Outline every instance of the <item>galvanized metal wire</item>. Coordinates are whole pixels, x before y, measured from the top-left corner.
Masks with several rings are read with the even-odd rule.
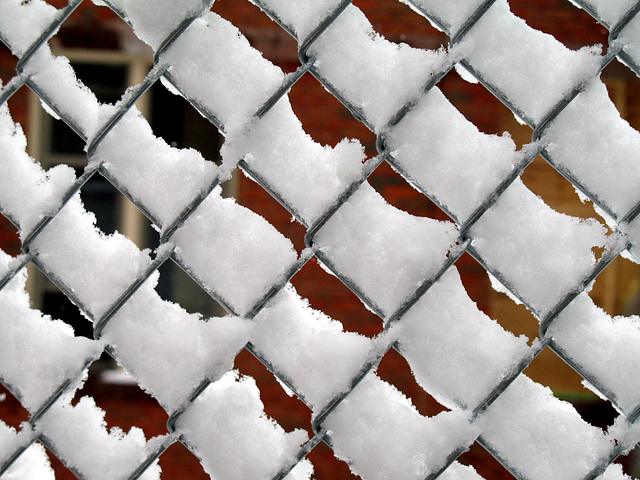
[[[204,0],[199,11],[182,20],[155,53],[154,65],[142,83],[126,94],[116,106],[113,113],[91,138],[86,138],[81,127],[25,73],[25,67],[33,56],[58,30],[83,0],[72,0],[66,8],[60,10],[53,21],[19,59],[15,75],[0,93],[0,106],[22,87],[27,86],[86,143],[88,165],[64,195],[58,209],[40,220],[29,232],[22,232],[22,248],[24,253],[0,281],[0,290],[30,263],[37,267],[93,322],[95,339],[100,339],[109,322],[144,283],[168,260],[175,262],[191,276],[200,287],[232,314],[254,319],[310,259],[315,258],[340,279],[370,309],[385,321],[385,326],[367,360],[351,380],[347,389],[333,398],[315,415],[312,427],[315,435],[301,447],[294,462],[284,463],[275,478],[283,478],[322,441],[332,446],[331,435],[324,422],[393,347],[402,353],[392,329],[446,272],[453,268],[464,253],[469,253],[540,320],[540,340],[472,411],[472,421],[476,421],[545,348],[550,348],[604,395],[622,413],[616,395],[589,372],[582,369],[570,355],[548,335],[548,329],[577,296],[586,291],[595,278],[620,254],[632,245],[626,244],[608,250],[579,284],[568,292],[547,312],[539,312],[500,271],[489,265],[473,244],[472,228],[494,205],[538,155],[542,157],[605,212],[618,221],[620,232],[640,214],[640,201],[623,216],[616,215],[613,209],[586,186],[570,171],[556,164],[541,140],[546,129],[579,94],[586,89],[593,76],[564,95],[540,122],[536,122],[479,72],[466,58],[459,61],[484,86],[533,129],[532,142],[522,149],[522,157],[466,219],[459,219],[446,205],[418,184],[396,159],[387,135],[454,66],[455,62],[448,60],[433,73],[418,94],[403,105],[376,134],[377,156],[366,161],[360,177],[351,183],[326,209],[313,224],[309,224],[296,209],[244,159],[238,159],[238,165],[292,214],[306,229],[305,250],[280,280],[246,311],[239,311],[221,293],[214,291],[175,254],[172,236],[221,182],[220,177],[207,184],[169,224],[164,224],[94,157],[98,146],[144,93],[161,78],[168,82],[224,135],[224,126],[216,114],[180,86],[171,73],[171,65],[163,62],[163,54],[212,4]],[[435,273],[424,279],[394,312],[387,312],[315,245],[317,235],[384,161],[447,214],[458,227],[459,235],[457,242]],[[162,233],[157,256],[100,316],[96,316],[55,271],[50,271],[31,248],[34,241],[93,175],[101,175],[133,202]],[[254,112],[254,118],[263,118],[304,75],[311,74],[359,120],[371,130],[376,132],[364,112],[321,73],[311,52],[313,45],[351,4],[351,0],[344,0],[323,18],[306,38],[298,38],[300,65],[295,72],[286,76],[280,87]],[[65,380],[45,402],[34,412],[25,428],[33,430],[0,466],[0,476],[33,442],[39,442],[65,461],[48,438],[38,431],[37,423],[60,397],[74,388],[76,381],[98,357],[92,357],[79,366],[76,376]],[[176,429],[176,423],[208,386],[219,378],[206,378],[191,393],[181,407],[171,412],[167,427],[169,434],[130,475],[130,479],[138,478],[176,441],[192,447]],[[616,25],[606,25],[586,3],[582,6],[610,31],[610,49],[603,57],[597,75],[617,56],[640,76],[640,69],[633,60],[615,41],[623,29],[640,11],[638,0]],[[492,7],[496,0],[487,0],[478,7],[455,32],[447,31],[446,23],[430,14],[417,2],[412,6],[450,36],[450,49],[458,45]],[[309,402],[291,379],[261,354],[251,342],[244,346],[309,407]],[[623,451],[623,446],[617,443],[584,479],[597,478]],[[519,479],[527,478],[497,452],[480,436],[477,440]],[[295,32],[262,0],[253,1],[295,39]],[[450,452],[441,468],[427,476],[429,480],[437,478],[465,451],[464,447]],[[633,411],[622,414],[629,424],[635,423],[640,415],[639,404]],[[126,13],[106,2],[126,22]],[[107,344],[104,350],[118,360],[115,350]],[[11,392],[19,391],[0,378]],[[82,480],[82,474],[70,467],[74,474]],[[469,405],[459,404],[460,409],[469,409]],[[8,213],[3,212],[12,222],[17,223]],[[0,31],[0,40],[9,43]]]

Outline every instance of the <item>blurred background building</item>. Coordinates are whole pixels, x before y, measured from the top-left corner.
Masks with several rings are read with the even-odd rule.
[[[140,83],[153,64],[152,51],[136,38],[128,26],[106,7],[97,7],[87,0],[74,13],[50,42],[55,54],[69,57],[79,77],[102,102],[116,102],[128,86]],[[113,363],[106,359],[92,367],[92,375],[80,395],[90,394],[106,412],[108,426],[142,427],[148,437],[165,433],[166,413],[142,390],[116,373]],[[217,161],[224,138],[182,98],[171,94],[159,82],[136,104],[148,119],[155,134],[174,146],[197,148],[207,160]],[[358,121],[310,75],[305,75],[292,89],[290,97],[295,112],[306,130],[318,143],[334,145],[345,137],[360,139],[369,157],[376,155],[374,134]],[[63,162],[80,170],[87,164],[82,142],[67,126],[44,111],[37,97],[24,86],[9,102],[11,114],[27,133],[29,153],[47,168]],[[341,321],[347,329],[372,337],[383,329],[379,318],[367,310],[347,288],[311,261],[292,279],[296,288],[314,307]],[[552,35],[567,46],[574,49],[598,43],[607,46],[607,31],[587,14],[565,0],[510,0],[512,11],[534,28]],[[520,125],[509,111],[481,85],[465,82],[453,69],[438,85],[453,104],[484,133],[509,132],[519,146],[531,141],[531,128]],[[233,23],[265,57],[289,73],[299,66],[296,41],[247,0],[218,0],[212,9]],[[81,190],[85,207],[96,214],[98,227],[106,233],[121,231],[142,248],[158,246],[158,234],[136,207],[98,174]],[[357,0],[353,2],[367,15],[375,30],[392,42],[404,42],[418,48],[434,49],[447,44],[449,38],[398,0]],[[547,348],[525,372],[533,379],[551,388],[558,397],[572,402],[587,421],[603,427],[611,423],[616,412],[581,385],[581,378]],[[469,294],[485,312],[510,331],[536,339],[539,324],[525,308],[492,289],[486,272],[467,254],[457,264]],[[310,428],[310,412],[301,402],[286,395],[274,377],[246,351],[238,356],[235,367],[257,379],[266,411],[286,429]],[[612,315],[638,313],[638,267],[619,257],[597,280],[591,294],[598,305]],[[304,228],[258,185],[239,172],[223,188],[239,203],[264,216],[300,250],[304,248]],[[539,157],[523,174],[525,184],[555,210],[575,216],[599,218],[590,203],[582,203],[569,183]],[[369,181],[389,203],[412,214],[440,219],[448,218],[440,209],[412,188],[387,165],[379,167]],[[34,307],[71,324],[78,335],[91,336],[91,325],[57,288],[35,269],[30,269],[28,285]],[[223,315],[224,311],[177,267],[169,262],[161,269],[160,295],[204,316]],[[614,60],[602,74],[620,114],[636,129],[640,128],[640,80],[628,69]],[[417,385],[404,359],[393,350],[382,360],[378,375],[401,389],[424,415],[432,415],[444,409]],[[160,458],[164,478],[208,478],[195,458],[182,445],[174,445]],[[354,478],[346,464],[334,458],[328,447],[320,446],[311,455],[318,479]],[[461,461],[472,465],[487,479],[514,478],[479,447],[475,446],[461,457]],[[16,426],[29,415],[5,389],[6,398],[0,402],[0,417]],[[0,214],[0,248],[13,255],[20,253],[20,243],[15,228]],[[4,84],[15,75],[16,59],[5,46],[0,45],[0,77]],[[74,478],[56,459],[52,459],[59,479]],[[50,0],[58,8],[67,2]]]

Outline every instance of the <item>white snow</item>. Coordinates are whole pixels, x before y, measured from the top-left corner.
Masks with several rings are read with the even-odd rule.
[[[206,161],[199,152],[193,149],[179,149],[170,147],[164,140],[154,135],[148,123],[134,106],[116,125],[103,140],[96,149],[95,160],[104,162],[104,166],[128,191],[137,200],[142,203],[162,226],[169,224],[192,200],[199,192],[207,187],[215,177],[218,167],[212,162]]]
[[[508,135],[499,136],[483,134],[450,103],[438,88],[434,88],[388,133],[387,141],[393,156],[407,173],[424,189],[445,205],[461,222],[493,192],[504,176],[509,173],[517,159],[514,143]]]
[[[0,169],[3,173],[0,177],[0,207],[17,222],[23,236],[29,233],[34,226],[46,215],[55,213],[61,205],[63,193],[75,182],[75,174],[72,168],[66,165],[59,165],[46,171],[32,158],[26,152],[26,138],[20,125],[13,122],[6,104],[0,107]]]
[[[595,262],[594,248],[606,245],[606,229],[594,219],[583,220],[559,213],[553,210],[517,180],[481,218],[471,229],[472,244],[489,266],[500,272],[508,283],[541,314],[546,313],[566,294],[578,285],[591,270]]]
[[[44,448],[41,444],[35,443],[19,456],[7,471],[0,476],[1,480],[55,480],[55,473],[51,467],[50,463]],[[0,453],[0,465],[5,460],[4,455],[11,455],[20,442],[20,437],[30,433],[25,430],[16,433],[15,429],[7,425],[0,419]]]
[[[188,313],[178,305],[161,299],[154,289],[157,279],[155,275],[143,285],[118,312],[105,328],[103,339],[112,346],[119,361],[136,380],[139,385],[153,395],[167,411],[171,412],[179,407],[205,378],[218,378],[233,367],[234,358],[248,341],[249,323],[241,319],[232,317],[203,319],[200,315]]]
[[[640,64],[640,41],[638,40],[640,33],[640,17],[637,13],[634,18],[630,20],[630,21],[620,33],[618,39],[624,46],[624,50],[633,60],[636,64]]]
[[[640,369],[640,320],[637,316],[627,317],[620,316],[612,317],[595,305],[589,296],[585,293],[576,298],[551,325],[548,332],[561,348],[565,350],[571,358],[617,396],[617,405],[629,414],[640,402],[640,387],[637,381],[637,373]]]
[[[344,332],[341,324],[319,311],[312,309],[306,300],[300,297],[291,285],[264,308],[255,319],[256,324],[251,336],[251,341],[260,353],[278,370],[292,380],[296,388],[304,397],[316,413],[332,398],[344,391],[366,361],[373,344],[367,337],[350,332]]]
[[[619,216],[623,216],[638,200],[638,188],[640,184],[640,172],[637,166],[637,159],[640,154],[640,134],[623,119],[608,95],[605,85],[599,80],[594,80],[586,91],[578,95],[560,114],[550,125],[543,139],[549,143],[547,150],[554,162],[571,171],[577,178],[597,195]]]
[[[483,477],[480,476],[472,466],[464,465],[459,463],[455,461],[437,478],[441,478],[443,480],[483,480]]]
[[[54,56],[47,45],[38,50],[25,66],[24,72],[30,75],[30,78],[47,97],[87,138],[91,138],[99,128],[99,114],[101,106],[94,94],[88,87],[78,80],[69,60],[63,56]]]
[[[33,253],[38,253],[38,260],[50,271],[54,272],[75,294],[95,318],[100,317],[133,282],[150,262],[148,250],[140,251],[131,240],[117,232],[111,235],[105,235],[95,227],[95,215],[85,210],[77,194],[32,242]]]
[[[401,0],[402,2],[414,7],[418,7],[437,19],[443,23],[449,35],[454,35],[465,22],[470,15],[483,3],[482,0],[458,0],[454,3],[449,0]]]
[[[528,354],[527,338],[523,336],[517,337],[503,329],[500,325],[478,309],[476,305],[467,295],[456,270],[449,270],[405,315],[399,325],[399,349],[407,360],[418,383],[438,401],[449,408],[462,405],[471,410],[492,391],[521,358]]]
[[[170,63],[172,77],[180,88],[213,112],[223,124],[225,131],[229,132],[246,123],[266,100],[279,88],[284,78],[283,72],[267,60],[263,58],[259,51],[254,49],[234,25],[210,12],[195,21],[191,25],[170,47],[162,56],[161,61]]]
[[[342,274],[350,278],[389,315],[431,275],[435,274],[445,261],[448,252],[457,240],[457,229],[453,223],[413,216],[388,204],[368,183],[364,183],[318,232],[314,245],[322,250]]]
[[[137,36],[143,41],[151,46],[154,50],[158,50],[162,43],[185,18],[197,13],[203,9],[202,0],[157,0],[152,3],[133,0],[117,0],[116,4],[126,12],[128,19],[131,23]],[[208,0],[211,5],[214,0]]]
[[[582,0],[579,2],[593,9],[600,19],[611,28],[619,21],[622,17],[634,4],[634,0]],[[579,8],[583,7],[577,2],[570,0],[570,1]]]
[[[57,402],[38,420],[38,427],[51,442],[62,459],[88,478],[96,480],[117,480],[129,478],[131,474],[146,458],[150,453],[143,431],[135,426],[125,433],[117,426],[107,430],[104,418],[105,412],[96,406],[94,399],[90,397],[82,397],[74,407],[68,403]],[[160,468],[156,462],[142,474],[141,479],[151,480],[160,478]]]
[[[254,379],[250,377],[240,377],[237,372],[229,372],[218,381],[211,385],[202,393],[179,419],[176,425],[178,430],[201,459],[204,469],[214,479],[261,479],[272,478],[283,467],[294,459],[300,447],[307,439],[307,433],[299,429],[287,433],[273,420],[266,416]],[[308,480],[313,472],[313,468],[309,460],[302,460],[286,478],[292,480]]]
[[[640,216],[638,216],[629,224],[620,226],[626,236],[627,239],[632,242],[632,246],[621,254],[623,257],[635,262],[636,263],[640,263]]]
[[[334,147],[323,146],[317,143],[304,131],[300,122],[292,111],[288,98],[284,97],[261,119],[254,121],[248,129],[227,136],[225,143],[221,151],[225,164],[235,164],[241,158],[296,210],[307,225],[312,225],[352,182],[360,177],[365,156],[363,147],[358,140],[343,140]]]
[[[3,0],[0,4],[0,29],[3,37],[9,41],[9,46],[15,55],[20,57],[40,35],[53,21],[58,11],[50,4],[42,0],[32,0],[28,1],[18,0]]]
[[[74,337],[72,327],[59,320],[55,320],[30,307],[30,299],[25,290],[26,269],[22,269],[11,282],[0,291],[0,375],[7,384],[15,387],[23,406],[33,413],[47,400],[64,381],[78,375],[86,360],[97,357],[102,350],[102,346],[97,342],[81,337]],[[6,264],[11,257],[0,251],[0,264]]]
[[[299,43],[302,43],[307,37],[319,24],[324,18],[342,3],[341,0],[299,0],[295,2],[288,0],[261,0],[260,4],[271,10],[277,14],[279,19],[295,33]]]
[[[419,94],[430,76],[447,58],[444,50],[435,51],[431,50],[415,49],[405,44],[396,44],[388,41],[373,30],[368,20],[360,10],[350,5],[312,45],[308,53],[316,60],[314,65],[318,72],[351,102],[362,109],[367,120],[372,124],[375,131],[379,132],[400,108]]]
[[[583,421],[572,405],[554,397],[550,389],[534,382],[524,375],[520,375],[507,389],[487,410],[479,422],[483,425],[482,437],[497,453],[526,478],[533,480],[546,480],[553,478],[568,480],[581,479],[606,456],[612,445],[602,430]]]
[[[246,208],[236,204],[233,199],[220,197],[220,188],[217,188],[198,208],[174,234],[170,240],[176,244],[176,255],[183,262],[211,289],[221,295],[241,315],[247,314],[253,305],[264,296],[272,285],[283,279],[285,272],[296,262],[296,254],[290,241],[263,218]]]
[[[335,455],[348,463],[354,473],[368,480],[397,479],[422,479],[443,466],[447,455],[458,447],[466,447],[474,441],[480,431],[470,423],[470,414],[461,410],[442,413],[434,417],[423,417],[401,392],[372,373],[366,376],[351,394],[328,416],[323,425],[329,430]]]
[[[537,124],[564,95],[581,82],[597,74],[600,63],[600,46],[585,47],[576,52],[567,48],[550,35],[532,29],[521,19],[512,14],[505,0],[498,0],[470,31],[465,38],[473,47],[467,58],[473,67],[491,84],[506,94],[507,98],[517,106]]]
[[[629,476],[624,473],[620,464],[611,464],[605,471],[603,474],[597,477],[597,480],[634,480]]]

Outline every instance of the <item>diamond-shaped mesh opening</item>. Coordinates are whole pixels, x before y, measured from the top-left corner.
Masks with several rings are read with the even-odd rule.
[[[171,261],[166,261],[159,269],[160,274],[156,290],[162,299],[178,304],[188,312],[201,314],[205,319],[214,316],[222,316],[227,313],[222,306],[217,302],[177,264]]]
[[[379,317],[365,306],[362,301],[335,276],[327,272],[320,264],[318,260],[314,258],[308,262],[293,278],[291,282],[301,296],[309,301],[310,306],[325,313],[330,317],[341,322],[346,331],[355,332],[369,337],[373,337],[382,331],[383,326]]]
[[[470,254],[466,253],[459,258],[455,265],[459,272],[466,292],[470,299],[474,301],[480,310],[500,322],[497,309],[493,309],[492,299],[494,298],[494,290],[490,287],[491,282],[484,269]]]
[[[130,28],[123,23],[111,9],[104,7],[96,7],[81,3],[75,10],[52,39],[51,44],[54,48],[58,47],[81,49],[109,50],[114,51],[121,50],[126,42],[135,43],[137,48],[143,49],[141,42],[135,42],[135,37]]]
[[[311,410],[292,393],[285,390],[286,386],[278,381],[274,375],[252,354],[244,348],[236,357],[234,366],[241,374],[250,376],[255,380],[260,392],[260,399],[264,405],[264,412],[278,423],[288,432],[298,428],[310,431],[311,417]]]
[[[416,383],[410,368],[405,358],[396,350],[392,348],[385,355],[378,366],[376,371],[379,377],[396,387],[408,398],[421,415],[431,417],[443,411],[448,410],[437,401]]]
[[[508,292],[498,279],[492,278],[476,260],[469,255],[465,255],[456,264],[460,272],[462,282],[469,297],[477,304],[478,308],[499,324],[505,330],[517,336],[524,335],[528,338],[530,343],[538,337],[539,322],[527,307],[515,297]]]
[[[363,124],[357,121],[345,106],[337,99],[326,91],[322,84],[310,74],[305,74],[291,89],[289,96],[294,113],[303,125],[303,129],[318,143],[324,145],[334,146],[346,138],[355,138],[364,146],[366,158],[370,158],[378,154],[375,147],[376,139],[372,132]]]
[[[467,451],[463,453],[458,457],[457,461],[474,469],[482,478],[500,480],[514,480],[516,477],[508,470],[493,456],[484,448],[478,442],[474,442]]]
[[[545,348],[525,370],[523,373],[535,381],[548,387],[553,391],[556,397],[569,402],[578,404],[583,403],[587,404],[590,402],[599,403],[597,395],[583,386],[583,378],[579,373],[574,370],[561,358],[549,348]],[[608,408],[608,413],[603,414],[603,418],[598,419],[594,418],[593,425],[610,425],[614,417],[610,417],[611,412]]]
[[[105,412],[105,419],[107,430],[117,426],[126,433],[134,426],[143,430],[147,440],[154,436],[166,434],[167,414],[153,397],[139,387],[134,378],[125,373],[120,367],[106,369],[98,363],[95,368],[90,369],[88,379],[72,400],[72,405],[76,405],[81,398],[87,396],[94,399],[97,406]]]
[[[634,478],[638,478],[638,455],[640,454],[640,450],[638,446],[636,446],[627,455],[619,457],[614,463],[614,467],[621,468],[624,473]],[[615,464],[621,465],[619,467]]]
[[[4,215],[0,214],[0,236],[4,252],[12,256],[15,256],[20,253],[20,242],[17,229]]]
[[[594,210],[592,201],[587,200],[581,201],[572,184],[568,181],[552,167],[539,156],[526,168],[521,178],[524,184],[533,192],[544,200],[544,202],[554,210],[574,217],[585,218],[592,218],[600,223],[604,224],[602,217]]]
[[[191,479],[198,480],[208,480],[211,478],[204,470],[198,458],[180,442],[173,443],[160,457],[159,462],[162,469],[162,477],[171,478],[179,478],[185,474]]]
[[[264,218],[273,225],[277,225],[278,231],[291,241],[296,251],[300,252],[304,247],[304,238],[306,231],[302,225],[296,221],[292,214],[272,196],[248,177],[246,173],[242,172],[237,174],[237,182],[235,190],[232,194],[238,204],[249,209]]]
[[[447,98],[465,118],[472,122],[482,133],[502,135],[506,128],[499,122],[503,115],[513,117],[513,115],[505,105],[488,91],[485,87],[475,81],[476,80],[463,66],[458,64],[456,68],[449,71],[437,85]]]
[[[435,29],[427,19],[410,10],[408,5],[400,1],[390,2],[383,8],[377,8],[376,4],[370,0],[357,0],[352,3],[363,11],[375,31],[389,41],[396,43],[405,43],[414,48],[429,49],[434,50],[447,45],[448,39],[443,33]]]
[[[155,135],[165,140],[170,146],[181,149],[188,148],[193,148],[199,151],[205,159],[219,163],[220,159],[219,149],[222,144],[223,139],[215,126],[198,112],[190,103],[180,96],[169,91],[158,81],[142,98],[142,102],[148,102],[151,113],[150,122]]]
[[[619,315],[629,316],[640,314],[638,295],[638,265],[627,259],[619,256],[597,277],[589,294],[594,303],[612,317]]]
[[[214,3],[212,11],[235,25],[247,39],[253,48],[261,52],[266,59],[283,69],[287,73],[295,70],[300,64],[298,57],[296,40],[280,27],[256,6],[248,1],[233,2],[229,1],[219,1]]]
[[[55,478],[61,480],[77,480],[78,477],[49,449],[45,449],[49,461],[51,466],[55,473]]]
[[[315,476],[318,480],[325,479],[338,478],[348,480],[356,480],[362,478],[352,473],[348,464],[334,456],[333,451],[326,443],[322,442],[311,451],[307,457],[314,465]]]
[[[529,26],[554,36],[558,40],[570,48],[577,49],[587,45],[602,44],[606,50],[608,42],[608,33],[604,27],[582,9],[578,9],[569,2],[562,0],[554,0],[543,5],[535,2],[514,2],[510,9],[515,15],[525,20]],[[579,43],[575,38],[580,38]]]
[[[42,312],[54,318],[59,319],[72,326],[76,336],[80,336],[88,338],[93,338],[93,328],[91,322],[84,316],[76,305],[52,282],[38,270],[39,274],[37,279],[34,280],[38,288],[42,289],[41,292]]]
[[[376,191],[381,194],[386,201],[398,209],[415,216],[432,218],[438,220],[449,220],[449,217],[433,202],[430,199],[407,183],[407,180],[393,170],[390,165],[384,161],[369,178],[369,182]]]
[[[22,422],[28,421],[30,415],[28,411],[24,408],[20,402],[5,385],[0,384],[0,410],[2,413],[1,418],[4,423],[14,428],[19,430]]]

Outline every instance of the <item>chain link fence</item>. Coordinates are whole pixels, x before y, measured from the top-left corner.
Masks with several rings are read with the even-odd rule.
[[[374,32],[361,11],[347,0],[290,3],[277,0],[252,0],[299,43],[300,68],[288,75],[263,58],[230,24],[210,11],[212,1],[154,2],[100,1],[118,14],[155,53],[154,65],[144,82],[128,90],[116,105],[101,104],[76,78],[68,62],[52,55],[47,43],[82,0],[58,10],[41,1],[0,3],[0,37],[19,59],[17,73],[0,92],[0,137],[3,172],[0,182],[0,208],[19,230],[24,254],[2,257],[0,379],[31,414],[19,432],[0,424],[0,473],[38,471],[38,442],[48,448],[79,478],[159,478],[158,458],[177,441],[193,451],[212,478],[310,478],[313,468],[306,456],[323,441],[362,478],[481,479],[474,470],[455,460],[477,441],[519,479],[626,479],[614,460],[637,444],[640,403],[638,328],[635,318],[609,318],[586,295],[595,278],[619,255],[636,256],[640,136],[619,117],[598,75],[616,57],[640,75],[639,1],[574,1],[609,30],[609,49],[585,48],[575,52],[523,23],[502,0],[404,1],[450,37],[448,48],[430,51],[392,45]],[[91,399],[70,403],[88,368],[106,350],[169,414],[167,435],[145,440],[142,432],[108,433]],[[226,136],[221,165],[205,161],[198,152],[176,149],[157,139],[133,104],[158,81],[185,98]],[[80,176],[62,165],[46,172],[25,153],[24,136],[11,118],[6,101],[25,84],[84,141],[88,164]],[[365,161],[362,147],[354,140],[326,149],[305,135],[289,104],[287,93],[304,75],[312,75],[376,135],[378,155]],[[372,339],[348,332],[320,312],[311,309],[288,282],[314,256],[384,321],[384,332]],[[454,67],[479,82],[534,131],[531,143],[518,150],[509,138],[482,134],[455,109],[438,89],[438,82]],[[161,245],[151,256],[118,233],[107,237],[97,230],[77,195],[93,175],[101,175],[130,199],[161,232]],[[583,421],[573,409],[522,373],[543,349],[553,349],[620,413],[607,433]],[[509,333],[477,309],[462,287],[455,263],[467,251],[509,295],[525,305],[540,322],[540,337],[532,343]],[[234,357],[246,348],[313,411],[313,436],[284,430],[264,415],[255,384],[230,372]],[[239,167],[279,201],[306,229],[306,248],[298,255],[287,239],[256,214],[220,196],[219,186]],[[521,183],[519,176],[539,154],[596,206],[611,228],[555,213]],[[30,308],[24,290],[26,265],[35,264],[93,323],[95,341],[72,336],[58,323]],[[172,260],[230,313],[228,317],[203,321],[162,300],[154,290],[159,267]],[[366,180],[384,161],[452,218],[446,222],[413,217],[388,206]],[[374,373],[390,348],[405,356],[420,386],[449,409],[433,417],[421,417],[404,396]]]

